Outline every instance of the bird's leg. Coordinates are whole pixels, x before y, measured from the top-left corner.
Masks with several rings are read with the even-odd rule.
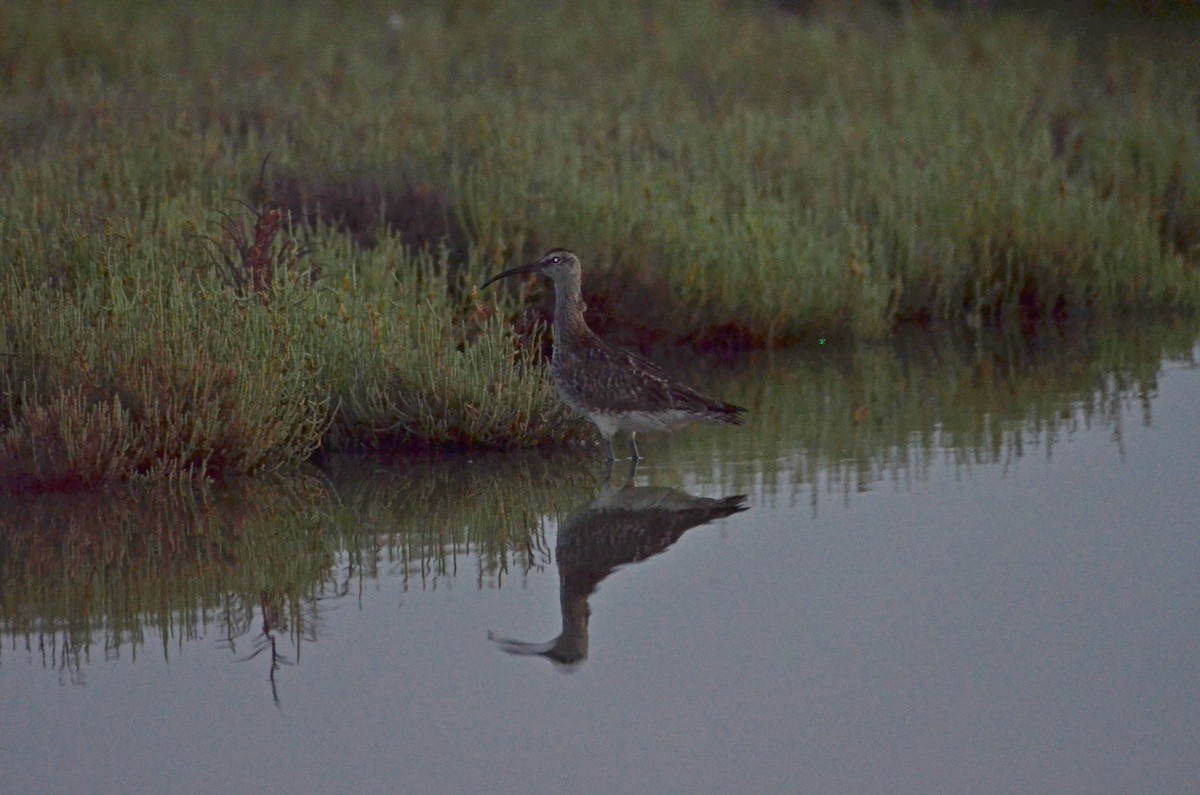
[[[613,439],[614,434],[611,434],[604,437],[608,449],[607,462],[611,465],[615,460],[615,454],[613,446]]]
[[[612,476],[614,468],[614,460],[610,458],[606,461],[605,477],[601,487],[601,497],[611,495],[615,490],[612,485]]]
[[[622,488],[629,488],[633,486],[634,481],[638,468],[639,463],[638,459],[633,459],[625,482]]]
[[[636,433],[631,431],[629,435],[631,452],[631,461],[636,464],[639,461],[640,457],[635,438]]]

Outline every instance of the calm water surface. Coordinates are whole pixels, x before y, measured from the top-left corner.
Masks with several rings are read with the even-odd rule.
[[[1073,338],[1044,344],[869,349],[753,359],[731,372],[701,375],[709,388],[753,411],[745,429],[697,428],[674,437],[648,436],[632,483],[620,462],[607,486],[599,453],[489,457],[422,463],[333,461],[323,471],[201,495],[11,499],[1,512],[0,789],[10,792],[283,792],[354,791],[457,792],[1179,793],[1200,791],[1200,482],[1200,380],[1192,331]]]

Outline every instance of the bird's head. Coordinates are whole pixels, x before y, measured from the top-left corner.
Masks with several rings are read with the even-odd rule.
[[[504,271],[489,278],[480,287],[484,287],[498,280],[509,276],[533,272],[541,273],[551,278],[556,284],[566,281],[579,279],[581,267],[578,257],[570,251],[562,248],[555,248],[546,252],[539,260]]]

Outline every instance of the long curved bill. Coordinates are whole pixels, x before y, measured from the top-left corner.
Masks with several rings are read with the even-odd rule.
[[[489,278],[484,283],[480,285],[480,289],[487,286],[496,281],[503,278],[524,273],[535,272],[538,268],[539,263],[532,263],[523,265],[504,271]]]

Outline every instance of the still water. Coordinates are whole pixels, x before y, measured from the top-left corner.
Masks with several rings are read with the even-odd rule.
[[[452,792],[1179,793],[1200,791],[1200,430],[1195,328],[1155,328],[1068,334],[1053,340],[959,344],[931,341],[749,358],[730,370],[688,374],[711,392],[752,409],[745,428],[694,428],[672,437],[647,436],[637,472],[619,461],[608,480],[598,450],[421,461],[337,459],[303,474],[201,492],[7,499],[0,513],[0,790],[7,792]]]

